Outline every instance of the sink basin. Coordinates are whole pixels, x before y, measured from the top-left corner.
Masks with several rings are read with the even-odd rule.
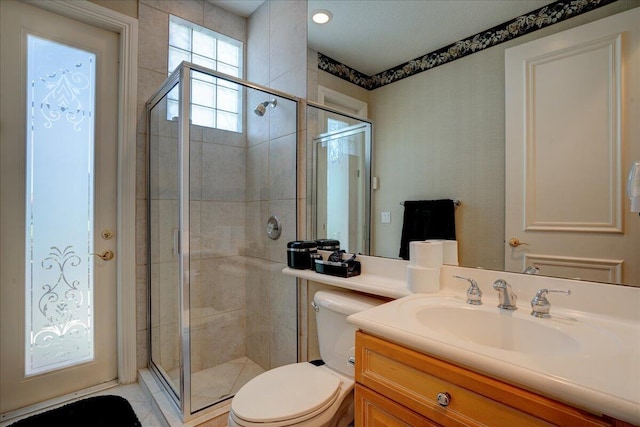
[[[532,360],[572,360],[577,357],[589,359],[595,359],[619,353],[625,345],[616,332],[622,325],[607,324],[616,328],[604,327],[597,317],[589,318],[579,315],[561,313],[557,307],[550,318],[544,319],[531,316],[530,309],[523,307],[513,311],[497,308],[498,300],[486,301],[481,305],[469,305],[462,296],[430,296],[426,294],[416,294],[350,316],[349,321],[367,331],[376,332],[392,340],[430,350],[441,344],[496,358],[507,358],[511,361],[522,358],[525,362]]]
[[[470,343],[510,351],[525,353],[567,353],[579,351],[580,345],[574,338],[563,332],[546,325],[534,318],[530,320],[516,317],[514,312],[500,311],[496,308],[492,311],[483,311],[475,307],[430,306],[419,309],[415,313],[415,319],[421,326],[443,334],[447,334]]]

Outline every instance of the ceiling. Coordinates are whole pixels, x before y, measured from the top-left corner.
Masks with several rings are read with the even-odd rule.
[[[367,75],[373,75],[505,22],[553,2],[553,0],[308,0],[308,45],[313,49]],[[264,0],[207,0],[212,3],[242,16],[249,16]],[[311,14],[318,9],[327,9],[333,14],[333,20],[324,26],[311,22]]]

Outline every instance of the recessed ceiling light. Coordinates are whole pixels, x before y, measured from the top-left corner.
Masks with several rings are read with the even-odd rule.
[[[318,10],[313,13],[312,18],[313,22],[317,23],[318,24],[325,24],[329,22],[332,18],[332,13],[327,10]]]

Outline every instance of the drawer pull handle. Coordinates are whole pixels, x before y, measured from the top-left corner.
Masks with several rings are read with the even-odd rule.
[[[441,392],[437,394],[437,401],[439,405],[443,407],[447,407],[450,404],[451,398],[450,394],[446,392]]]

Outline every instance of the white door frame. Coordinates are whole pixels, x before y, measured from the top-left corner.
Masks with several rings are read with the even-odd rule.
[[[117,138],[118,142],[117,179],[117,246],[116,250],[117,276],[117,305],[118,381],[124,384],[137,381],[136,336],[136,276],[135,272],[136,198],[136,123],[137,89],[138,21],[134,18],[111,10],[85,0],[51,0],[45,1],[25,0],[25,3],[98,27],[112,31],[119,34],[119,53],[118,124]]]

